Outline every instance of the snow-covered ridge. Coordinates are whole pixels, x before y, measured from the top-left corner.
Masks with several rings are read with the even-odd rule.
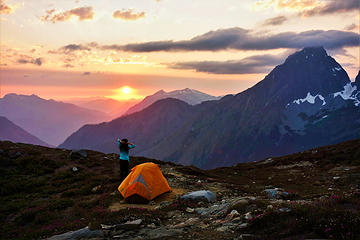
[[[343,90],[339,92],[334,93],[334,98],[338,96],[340,96],[345,100],[354,100],[355,107],[360,105],[360,101],[358,98],[358,96],[360,92],[356,92],[357,88],[357,86],[351,84],[353,83],[349,83],[344,86],[344,90]]]
[[[314,96],[312,96],[310,92],[308,92],[306,97],[302,99],[298,99],[293,101],[293,103],[300,104],[306,102],[306,101],[310,103],[310,104],[314,104],[317,97],[322,101],[323,101],[323,104],[321,105],[325,105],[326,103],[326,102],[323,96],[319,94],[318,94]]]

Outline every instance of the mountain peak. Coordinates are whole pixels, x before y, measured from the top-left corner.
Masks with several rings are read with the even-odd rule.
[[[286,59],[285,63],[294,62],[294,60],[297,64],[300,60],[301,62],[305,61],[309,63],[315,60],[315,61],[319,61],[319,59],[324,59],[328,57],[329,57],[326,51],[322,46],[317,46],[319,47],[313,46],[315,47],[306,47],[299,51],[291,55]]]
[[[355,79],[355,83],[360,87],[360,69]]]
[[[158,91],[154,94],[152,95],[161,95],[167,93],[162,89]]]

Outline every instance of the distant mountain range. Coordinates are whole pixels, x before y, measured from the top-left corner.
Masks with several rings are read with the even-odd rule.
[[[199,91],[193,89],[185,88],[186,89],[172,91],[170,92],[166,92],[163,90],[161,90],[152,95],[146,97],[139,103],[131,107],[124,115],[128,115],[142,110],[159,100],[167,98],[173,98],[181,100],[191,105],[195,105],[205,101],[216,100],[220,99],[220,97],[215,97]]]
[[[107,120],[111,120],[117,118],[121,116],[131,107],[140,102],[140,100],[132,99],[127,100],[119,101],[113,99],[101,97],[97,97],[99,98],[91,98],[80,99],[82,98],[68,100],[68,102],[87,109],[95,110],[100,112],[104,112],[106,114],[111,118]]]
[[[48,144],[42,141],[38,138],[32,135],[10,121],[7,118],[0,116],[0,141],[4,141],[5,140],[15,142],[27,143],[36,145],[49,146]]]
[[[158,101],[142,111],[104,123],[97,125],[86,125],[70,136],[61,146],[65,148],[84,148],[98,150],[105,152],[118,152],[115,142],[116,137],[126,137],[137,144],[133,154],[143,156],[176,162],[187,165],[195,165],[201,168],[210,168],[233,165],[240,162],[254,161],[271,156],[277,156],[300,151],[318,146],[336,143],[350,139],[360,138],[360,112],[359,75],[352,84],[345,70],[321,47],[307,47],[302,50],[290,55],[283,64],[277,66],[261,81],[254,86],[234,96],[230,95],[224,97],[217,101],[209,101],[193,106],[176,99],[166,99]]]
[[[29,96],[25,95],[8,94],[1,98],[0,99],[0,115],[5,117],[26,131],[47,143],[56,146],[62,142],[72,133],[87,123],[99,123],[109,119],[109,117],[104,113],[79,107],[75,105],[51,100],[46,100],[34,95]]]

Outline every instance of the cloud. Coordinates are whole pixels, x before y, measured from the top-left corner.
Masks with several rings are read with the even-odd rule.
[[[273,34],[266,34],[256,33],[250,30],[236,27],[237,28],[220,29],[215,31],[211,31],[193,38],[189,40],[175,41],[170,40],[166,41],[158,41],[120,45],[115,44],[111,45],[97,46],[104,50],[119,50],[133,52],[145,52],[168,51],[216,51],[232,49],[239,50],[265,50],[285,48],[292,48],[297,49],[309,46],[323,46],[327,49],[332,49],[346,47],[359,46],[359,34],[352,32],[332,30],[325,31],[323,30],[311,30],[298,33],[292,32],[285,32]]]
[[[279,64],[284,60],[284,53],[279,55],[272,55],[268,54],[262,55],[257,55],[244,58],[240,60],[222,61],[208,61],[186,62],[181,62],[170,64],[167,66],[174,69],[191,69],[197,72],[204,72],[214,74],[243,74],[262,73],[266,73],[270,71],[272,67]]]
[[[264,0],[255,2],[254,7],[257,8],[267,8],[272,7],[278,9],[288,9],[297,11],[302,16],[308,17],[318,15],[322,15],[333,14],[351,11],[358,11],[359,5],[358,0],[330,0],[326,1],[322,0]]]
[[[90,7],[84,7],[76,8],[63,12],[55,13],[56,11],[55,9],[51,9],[46,11],[46,14],[40,19],[43,21],[50,21],[54,23],[61,21],[67,21],[71,19],[73,17],[78,17],[79,22],[80,21],[93,19],[94,16],[93,7],[89,6]]]
[[[9,14],[13,12],[13,8],[10,6],[6,4],[6,0],[0,0],[0,14]]]
[[[26,56],[21,56],[23,57],[19,59],[18,58],[17,63],[22,64],[28,64],[28,63],[40,66],[43,64],[44,60],[41,58],[36,58],[34,59],[30,57]]]
[[[83,75],[90,75],[92,73],[90,72],[84,72]]]
[[[284,23],[287,19],[285,16],[277,16],[277,17],[266,19],[263,23],[264,26],[273,25],[280,25]]]
[[[303,16],[307,16],[322,15],[339,13],[353,11],[359,11],[359,1],[357,0],[342,0],[340,1],[326,1],[321,3],[323,4],[314,7],[314,8],[307,10],[306,10],[301,13]]]
[[[352,24],[347,26],[343,29],[349,31],[355,30],[359,30],[360,33],[360,25],[354,24]]]
[[[135,13],[133,9],[121,9],[123,10],[118,10],[113,13],[113,17],[125,20],[135,20],[146,17],[145,16],[145,12],[141,12]]]
[[[60,51],[66,53],[77,51],[83,51],[81,50],[91,51],[91,48],[87,46],[79,44],[71,44],[64,46],[60,48]]]
[[[64,68],[73,68],[76,66],[66,63],[68,64],[63,65]]]

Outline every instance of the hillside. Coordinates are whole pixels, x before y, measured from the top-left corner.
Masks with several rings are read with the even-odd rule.
[[[0,192],[1,196],[0,239],[39,239],[89,226],[85,240],[97,236],[97,239],[282,239],[359,239],[360,209],[360,139],[275,158],[268,158],[258,162],[239,164],[233,167],[226,167],[210,170],[201,170],[195,167],[188,167],[166,162],[138,157],[131,157],[131,167],[137,164],[150,161],[158,164],[173,191],[163,195],[146,205],[127,204],[123,202],[117,189],[119,184],[118,155],[90,151],[86,151],[86,156],[71,154],[69,150],[52,148],[9,142],[0,142]],[[212,190],[218,199],[212,203],[201,201],[192,202],[180,200],[179,196],[194,190]]]
[[[48,146],[50,145],[42,141],[38,138],[32,135],[13,123],[6,118],[1,116],[0,117],[0,140],[2,141],[6,140],[10,141],[15,142],[27,143],[37,145]]]
[[[359,80],[355,83],[351,82],[346,72],[336,60],[327,54],[326,50],[322,47],[307,47],[287,57],[283,63],[277,66],[261,81],[254,86],[234,96],[228,95],[216,101],[209,101],[193,106],[188,106],[183,114],[175,112],[168,108],[168,102],[158,101],[142,111],[122,117],[108,123],[83,127],[69,137],[61,146],[69,149],[83,148],[101,151],[108,153],[117,151],[114,141],[118,136],[125,137],[136,143],[135,155],[175,162],[184,165],[194,165],[203,169],[208,169],[224,166],[231,166],[240,162],[257,161],[269,156],[279,156],[305,150],[311,148],[342,142],[360,137],[360,90],[357,86]],[[178,109],[184,106],[185,102],[173,101],[173,106]],[[155,111],[150,117],[151,121],[144,123],[150,108]],[[175,122],[163,120],[176,118]],[[147,140],[143,140],[141,136],[146,136]],[[158,138],[159,130],[162,137]]]
[[[98,123],[110,119],[104,113],[79,107],[74,105],[53,100],[47,100],[34,95],[26,95],[8,94],[1,98],[0,99],[0,115],[5,117],[28,132],[35,136],[52,145],[57,146],[72,133],[87,123]]]

